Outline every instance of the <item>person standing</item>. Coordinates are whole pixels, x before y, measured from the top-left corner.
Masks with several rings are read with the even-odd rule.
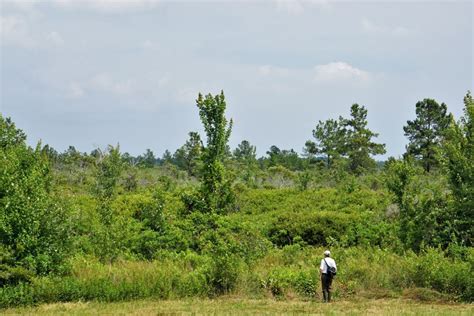
[[[325,250],[324,253],[324,257],[321,261],[320,268],[320,274],[322,287],[323,297],[324,302],[331,302],[331,286],[335,272],[337,271],[336,261],[332,257],[331,259],[331,254],[329,250]],[[331,272],[333,269],[334,273]]]

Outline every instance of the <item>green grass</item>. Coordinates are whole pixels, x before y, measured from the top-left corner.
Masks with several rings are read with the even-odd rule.
[[[59,303],[43,305],[32,308],[21,308],[0,310],[0,314],[7,315],[111,315],[206,315],[212,314],[217,315],[280,315],[284,314],[327,315],[451,315],[474,315],[474,304],[446,304],[431,302],[421,302],[410,300],[397,300],[393,299],[371,300],[366,299],[347,301],[338,301],[327,304],[314,301],[288,300],[281,301],[270,299],[254,300],[227,297],[214,300],[206,299],[171,300],[161,300],[157,301],[145,300],[115,303],[80,302],[72,303]]]

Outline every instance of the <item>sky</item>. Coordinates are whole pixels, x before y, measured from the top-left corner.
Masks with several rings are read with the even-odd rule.
[[[415,117],[415,103],[427,97],[448,104],[448,110],[459,119],[463,108],[463,96],[473,88],[473,24],[474,6],[471,1],[257,1],[244,1],[80,0],[23,1],[0,0],[0,112],[28,134],[28,143],[33,145],[40,140],[61,152],[72,145],[82,152],[120,143],[121,151],[137,155],[149,148],[159,157],[167,149],[173,152],[185,142],[190,131],[198,131],[204,137],[195,101],[199,92],[216,94],[223,90],[227,101],[227,117],[235,121],[229,145],[233,148],[244,139],[256,146],[258,155],[263,155],[272,145],[301,152],[319,120],[349,116],[350,106],[355,102],[367,108],[369,128],[378,133],[377,141],[386,144],[387,154],[376,159],[403,155],[407,141],[402,127]]]

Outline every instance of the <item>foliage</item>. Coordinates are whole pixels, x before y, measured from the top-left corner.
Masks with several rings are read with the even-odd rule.
[[[228,123],[225,114],[226,104],[224,94],[222,90],[221,93],[215,96],[209,94],[204,97],[200,93],[196,102],[201,120],[207,137],[207,143],[203,150],[202,156],[203,164],[201,175],[202,189],[201,195],[204,201],[205,209],[201,211],[224,213],[227,208],[232,204],[234,198],[229,177],[227,175],[224,166],[224,160],[226,157],[228,140],[230,136],[232,127],[232,120]]]
[[[267,177],[265,180],[265,185],[269,188],[280,188],[289,187],[293,185],[294,173],[288,169],[281,165],[276,165],[268,168]]]
[[[465,116],[457,123],[453,121],[442,137],[443,168],[437,168],[426,174],[410,155],[401,160],[392,158],[375,166],[372,156],[385,149],[371,139],[377,135],[367,129],[366,108],[356,105],[352,106],[350,119],[339,118],[331,132],[340,133],[341,146],[326,165],[322,147],[306,158],[299,157],[298,153],[272,146],[267,157],[256,159],[255,146],[244,140],[231,155],[228,143],[232,125],[225,117],[225,99],[223,93],[216,96],[199,96],[197,102],[207,139],[204,147],[197,133],[191,133],[188,141],[172,156],[168,150],[160,160],[147,150],[148,168],[139,168],[142,158],[120,153],[118,146],[82,154],[72,146],[62,154],[49,146],[30,148],[25,145],[25,135],[8,119],[1,119],[0,147],[0,306],[62,301],[88,300],[111,301],[150,297],[162,298],[211,297],[228,294],[259,298],[263,297],[311,299],[319,295],[318,266],[323,249],[331,248],[340,269],[333,288],[336,298],[358,296],[473,301],[472,198],[472,98],[467,94]],[[327,127],[319,121],[312,149],[322,145]]]
[[[451,202],[451,194],[445,189],[446,185],[443,179],[433,181],[431,178],[423,175],[423,171],[409,160],[392,162],[388,167],[387,172],[387,186],[394,193],[396,202],[400,208],[399,221],[399,237],[404,245],[416,251],[420,251],[425,246],[441,246],[445,248],[452,242],[455,235],[455,226],[456,220],[453,216],[453,211],[449,206]]]
[[[322,154],[326,155],[326,164],[328,168],[331,168],[334,160],[341,156],[344,152],[344,143],[345,139],[344,135],[344,131],[341,127],[342,118],[338,121],[331,119],[324,121],[319,121],[312,133],[314,138],[316,139],[316,143],[308,140],[305,145],[308,153],[313,155]]]
[[[242,162],[249,163],[256,162],[256,147],[251,145],[249,141],[245,140],[244,140],[239,144],[238,144],[237,148],[234,150],[233,155],[237,160]]]
[[[109,146],[105,152],[99,150],[99,154],[96,163],[96,184],[94,188],[94,193],[100,201],[111,199],[115,195],[120,175],[124,167],[121,158],[119,146],[115,147]]]
[[[0,288],[9,285],[16,285],[20,283],[29,283],[33,277],[34,273],[20,266],[15,266],[15,259],[10,251],[2,244],[0,244]]]
[[[261,159],[261,161],[266,168],[276,167],[281,166],[287,169],[292,170],[302,170],[304,165],[303,161],[293,149],[288,150],[284,149],[282,150],[273,144],[267,152],[268,158],[266,159]]]
[[[405,134],[409,139],[409,143],[407,147],[407,154],[415,157],[421,160],[425,171],[429,172],[432,168],[438,164],[438,153],[443,135],[448,126],[452,116],[447,114],[447,107],[445,103],[439,104],[434,99],[425,99],[416,103],[416,119],[412,121],[407,121],[407,125],[403,127]]]
[[[16,128],[13,122],[8,118],[0,117],[0,234],[1,250],[10,253],[12,261],[5,263],[3,258],[1,264],[6,265],[20,266],[38,273],[48,273],[52,271],[58,271],[66,253],[68,242],[68,221],[66,213],[57,200],[50,194],[51,186],[50,164],[42,153],[40,144],[34,149],[27,147],[24,133]],[[6,273],[13,273],[11,269],[7,267]]]
[[[367,111],[364,107],[354,103],[351,107],[351,118],[349,119],[343,120],[344,132],[347,138],[345,146],[345,150],[350,162],[349,167],[351,171],[358,174],[365,170],[374,168],[375,163],[369,155],[377,155],[385,153],[385,144],[378,144],[372,141],[372,138],[379,136],[367,128]]]
[[[304,190],[308,189],[313,176],[312,175],[309,171],[302,171],[304,172],[300,172],[297,176],[297,185],[298,189],[303,191]]]
[[[459,123],[452,121],[446,133],[446,139],[443,145],[445,166],[447,170],[450,187],[454,199],[452,207],[454,229],[460,243],[469,246],[473,246],[474,226],[474,162],[474,102],[469,91],[464,98],[464,116]]]
[[[197,176],[200,168],[200,158],[203,145],[200,137],[197,132],[189,132],[189,138],[185,144],[176,151],[173,157],[174,163],[179,167],[187,171],[190,176]]]
[[[42,277],[33,279],[30,285],[20,284],[15,286],[0,288],[0,307],[36,304],[40,303],[94,300],[106,302],[144,298],[150,297],[164,299],[191,297],[215,297],[227,285],[244,295],[257,294],[261,297],[268,295],[279,299],[290,298],[312,299],[319,295],[320,283],[317,270],[324,248],[317,248],[294,246],[288,246],[282,249],[275,249],[259,259],[250,270],[238,257],[215,259],[212,254],[162,252],[157,261],[120,261],[113,264],[104,264],[91,257],[77,257],[71,260],[72,272],[71,276],[61,277]],[[429,249],[419,255],[409,252],[399,255],[392,252],[375,248],[352,248],[333,248],[332,250],[339,267],[338,274],[334,282],[334,295],[336,299],[365,296],[374,297],[399,297],[403,295],[414,298],[415,289],[422,301],[428,295],[437,299],[472,301],[474,293],[474,283],[472,267],[473,261],[472,253],[467,262],[446,257],[443,252],[435,249]],[[219,264],[231,265],[219,270]]]
[[[157,160],[152,150],[150,149],[146,149],[146,152],[142,155],[138,157],[137,158],[138,165],[145,168],[150,168],[154,167],[157,162]]]
[[[331,168],[340,157],[347,157],[349,161],[348,167],[351,172],[355,174],[361,174],[365,171],[374,169],[376,164],[371,155],[385,154],[385,144],[377,144],[371,140],[379,135],[367,128],[367,109],[363,106],[354,103],[351,107],[351,118],[347,119],[340,116],[338,120],[331,119],[324,121],[319,121],[316,127],[313,131],[313,135],[317,142],[307,141],[305,145],[305,150],[307,154],[312,155],[322,154],[325,156],[327,168]]]

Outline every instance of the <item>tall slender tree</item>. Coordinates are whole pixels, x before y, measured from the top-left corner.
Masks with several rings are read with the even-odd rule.
[[[208,212],[215,212],[220,213],[224,212],[233,201],[234,197],[231,187],[230,181],[225,171],[224,164],[228,149],[228,142],[232,128],[232,119],[229,123],[225,116],[226,104],[224,93],[222,90],[221,93],[214,96],[210,94],[204,96],[199,93],[196,103],[199,110],[199,114],[206,133],[206,145],[203,149],[202,157],[203,165],[201,175],[201,184],[202,182],[201,194]]]

